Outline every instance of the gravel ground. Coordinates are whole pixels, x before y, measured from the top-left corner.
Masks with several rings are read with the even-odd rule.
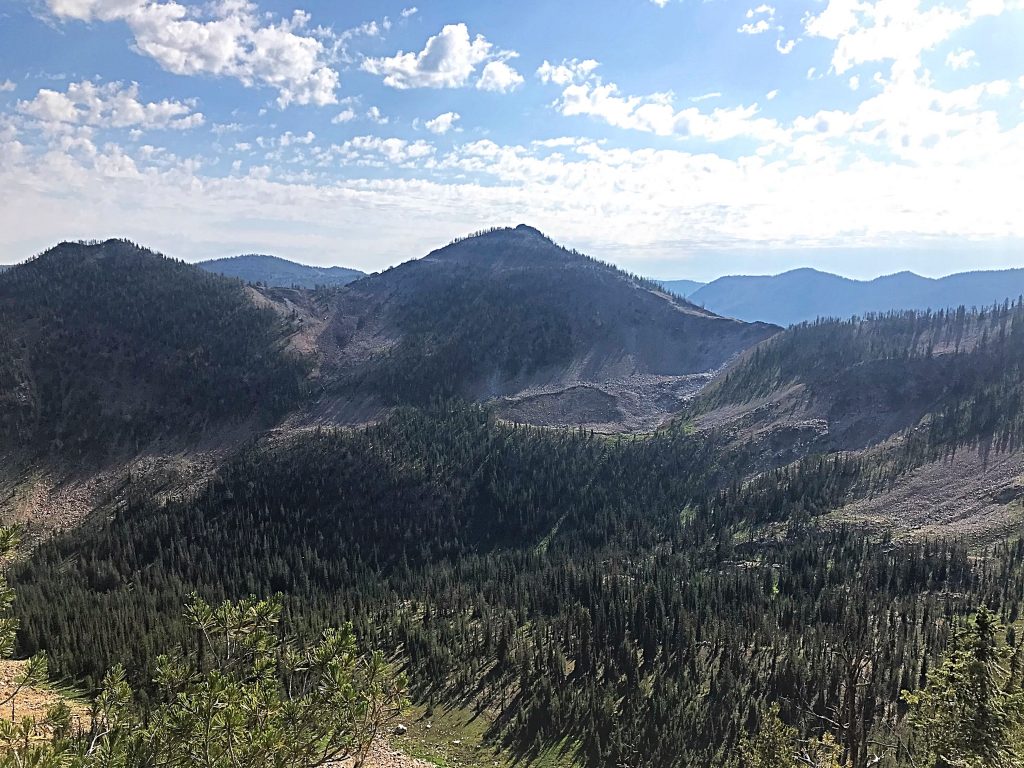
[[[966,538],[973,546],[982,546],[1005,537],[1019,535],[1021,521],[1024,515],[1024,452],[983,455],[976,450],[962,449],[951,458],[923,466],[903,477],[890,489],[871,498],[858,500],[833,513],[833,519],[863,523],[890,529],[896,534],[917,538],[932,537]]]

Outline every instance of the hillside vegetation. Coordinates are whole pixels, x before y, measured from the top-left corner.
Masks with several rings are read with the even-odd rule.
[[[69,458],[90,450],[122,446],[133,449],[163,433],[187,434],[224,420],[279,416],[298,401],[303,391],[304,363],[283,351],[284,324],[274,312],[256,307],[242,286],[120,240],[93,244],[64,243],[0,275],[0,449],[28,445],[39,451],[53,450]]]
[[[923,439],[928,446],[951,448],[980,441],[1005,449],[1016,449],[1021,435],[1022,367],[1024,360],[1024,303],[1018,301],[979,311],[957,310],[932,313],[898,313],[846,321],[820,321],[793,327],[750,352],[697,397],[690,411],[703,426],[729,424],[744,434],[814,420],[823,423],[818,448],[860,448],[880,442],[911,427],[920,426],[928,433]]]
[[[955,624],[981,602],[997,607],[1005,621],[1016,621],[1024,588],[1024,548],[1006,544],[975,558],[957,541],[899,545],[847,528],[818,529],[812,519],[828,507],[833,464],[795,467],[785,482],[763,483],[737,495],[743,462],[713,438],[670,432],[646,439],[614,439],[504,426],[477,409],[454,408],[431,414],[403,410],[381,425],[357,431],[311,431],[246,451],[192,500],[136,501],[107,523],[46,544],[16,573],[24,650],[47,649],[57,672],[94,681],[111,664],[122,660],[141,685],[160,649],[184,638],[182,625],[168,609],[195,588],[210,599],[284,591],[287,615],[302,635],[340,618],[352,621],[364,642],[396,653],[406,665],[415,699],[424,703],[463,702],[496,713],[491,738],[529,756],[569,737],[586,765],[628,764],[641,754],[645,765],[735,765],[737,740],[774,701],[804,733],[822,733],[821,716],[854,695],[864,726],[840,736],[859,748],[904,723],[899,691],[919,689],[930,664],[941,655]],[[851,658],[870,658],[871,666],[849,671]],[[780,519],[789,524],[766,536]]]

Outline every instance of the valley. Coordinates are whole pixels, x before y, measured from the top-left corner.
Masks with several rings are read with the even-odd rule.
[[[62,244],[0,276],[0,513],[22,529],[22,550],[10,567],[19,658],[45,650],[51,677],[89,697],[119,663],[141,702],[159,702],[158,659],[171,648],[193,648],[193,631],[181,608],[196,594],[212,602],[281,595],[282,625],[302,639],[350,623],[361,647],[378,649],[407,677],[410,706],[399,719],[405,730],[374,747],[377,765],[689,766],[740,767],[743,741],[775,706],[804,739],[836,739],[848,768],[908,765],[889,737],[913,734],[901,691],[920,691],[979,605],[988,605],[1006,626],[1021,628],[1024,557],[1019,531],[1024,493],[1024,305],[1018,302],[776,326],[721,317],[647,281],[554,243],[536,229],[523,225],[477,233],[381,273],[314,287],[221,277],[124,241]],[[838,707],[856,708],[856,724],[833,717]]]

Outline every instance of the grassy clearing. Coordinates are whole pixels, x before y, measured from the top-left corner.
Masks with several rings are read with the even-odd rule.
[[[580,764],[574,759],[572,745],[564,743],[556,745],[537,755],[524,756],[498,749],[487,743],[486,735],[492,723],[486,713],[478,715],[473,710],[457,708],[450,709],[438,707],[428,716],[426,706],[411,707],[402,722],[409,729],[404,735],[391,737],[393,746],[411,756],[444,768],[468,767],[493,768],[576,768]]]

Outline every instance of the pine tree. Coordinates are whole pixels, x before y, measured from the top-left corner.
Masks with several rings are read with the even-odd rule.
[[[926,687],[918,693],[904,693],[905,700],[912,706],[911,723],[915,730],[917,751],[935,768],[1015,768],[1021,765],[1020,759],[1014,752],[1012,741],[1014,729],[1021,721],[1021,694],[1006,687],[1007,670],[1002,666],[1010,651],[998,644],[997,635],[1001,630],[992,612],[982,606],[966,629],[954,637],[951,651],[941,665],[929,673]]]

